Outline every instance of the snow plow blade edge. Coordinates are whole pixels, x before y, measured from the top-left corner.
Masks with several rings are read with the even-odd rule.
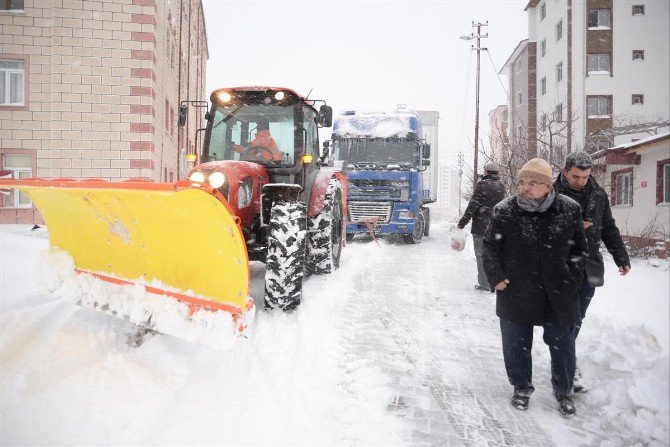
[[[217,197],[207,187],[186,182],[171,183],[56,180],[0,180],[0,188],[16,188],[27,194],[42,214],[49,233],[50,244],[70,254],[77,270],[92,273],[102,278],[106,276],[154,286],[156,281],[167,288],[165,295],[186,297],[187,304],[239,314],[244,313],[249,305],[249,272],[246,245],[237,219],[223,197]]]

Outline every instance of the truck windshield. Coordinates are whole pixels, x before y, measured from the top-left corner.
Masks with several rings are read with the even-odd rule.
[[[229,107],[215,106],[206,137],[203,153],[203,161],[232,160],[252,161],[271,166],[286,166],[294,164],[296,106],[288,106],[257,104],[250,105],[242,104],[237,104]]]
[[[333,141],[335,159],[351,163],[358,164],[363,163],[386,164],[398,164],[406,166],[415,166],[418,162],[418,145],[416,141],[397,138],[384,139],[382,138],[368,139],[362,138],[355,138],[351,139],[338,139]]]

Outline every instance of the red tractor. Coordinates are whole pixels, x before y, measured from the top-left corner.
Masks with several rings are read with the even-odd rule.
[[[206,115],[207,123],[200,161],[190,172],[189,181],[206,184],[223,195],[240,221],[249,259],[266,262],[265,291],[265,307],[288,310],[300,305],[304,273],[314,274],[331,273],[338,267],[343,240],[346,211],[346,176],[328,165],[320,155],[319,128],[332,126],[332,108],[324,104],[317,110],[314,104],[322,101],[310,100],[289,89],[272,87],[239,87],[218,89],[211,94],[211,109]],[[180,116],[186,115],[183,107]]]

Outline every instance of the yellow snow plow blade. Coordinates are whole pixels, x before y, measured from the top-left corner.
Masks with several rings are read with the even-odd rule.
[[[244,313],[250,305],[247,299],[249,291],[249,272],[246,246],[237,218],[223,196],[206,186],[185,181],[176,183],[130,182],[108,182],[100,180],[8,180],[0,180],[0,188],[16,188],[27,194],[42,214],[47,226],[51,245],[71,254],[77,269],[120,284],[135,283],[147,284],[147,291],[168,295],[193,307],[224,310],[238,316]]]

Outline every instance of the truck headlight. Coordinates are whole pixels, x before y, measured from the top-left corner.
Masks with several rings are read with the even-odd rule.
[[[399,212],[399,218],[402,219],[413,219],[414,217],[413,213],[410,211],[403,211]]]
[[[203,173],[199,171],[195,171],[197,172],[193,172],[189,177],[189,181],[190,180],[193,182],[200,183],[204,183],[205,179],[204,173]]]
[[[209,184],[212,188],[217,189],[221,187],[225,182],[225,175],[222,173],[217,171],[210,174],[208,178],[208,182]]]

